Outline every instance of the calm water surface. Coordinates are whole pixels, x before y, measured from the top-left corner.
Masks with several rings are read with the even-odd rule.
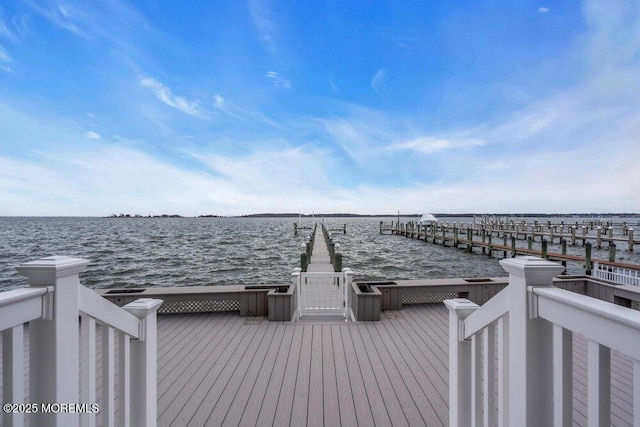
[[[124,288],[129,287],[288,283],[292,269],[299,265],[300,248],[310,231],[302,230],[296,238],[293,234],[293,218],[135,218],[125,219],[103,218],[0,218],[0,289],[8,289],[26,285],[26,280],[16,272],[14,267],[21,263],[52,255],[66,255],[88,259],[92,262],[81,276],[81,283],[92,288]],[[506,275],[499,264],[499,259],[396,236],[379,234],[379,221],[391,222],[391,218],[329,218],[324,222],[333,232],[335,241],[341,244],[344,265],[353,268],[356,279],[376,280],[457,277],[485,277]],[[618,251],[620,261],[640,263],[637,253]],[[582,274],[582,267],[575,264],[568,267],[570,274]],[[593,258],[607,258],[607,250],[594,250]],[[568,250],[581,254],[585,251],[579,246]],[[302,219],[302,225],[311,226],[311,219]],[[346,222],[347,234],[338,231]],[[555,245],[548,250],[560,252],[559,246]],[[469,218],[447,219],[468,222]]]

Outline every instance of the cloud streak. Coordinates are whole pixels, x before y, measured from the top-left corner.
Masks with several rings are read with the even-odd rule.
[[[291,87],[291,83],[290,81],[286,79],[281,77],[278,72],[274,71],[270,71],[266,72],[264,77],[269,81],[275,86],[281,88],[290,89]]]
[[[427,136],[423,136],[402,143],[394,144],[389,147],[392,150],[409,150],[427,154],[439,152],[447,150],[476,147],[485,145],[485,141],[476,139],[456,140]]]
[[[273,53],[277,53],[277,47],[275,39],[277,32],[277,26],[271,12],[269,0],[248,0],[247,4],[253,25],[263,43],[269,52]]]
[[[158,100],[171,107],[197,118],[204,119],[206,116],[200,107],[198,101],[190,101],[181,96],[173,95],[171,89],[160,82],[152,78],[145,77],[140,79],[140,85],[150,90],[155,95]]]

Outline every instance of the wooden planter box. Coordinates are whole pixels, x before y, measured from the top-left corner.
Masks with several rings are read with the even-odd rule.
[[[381,301],[381,311],[392,310],[400,310],[402,307],[402,288],[398,286],[397,282],[382,281],[380,282],[366,282],[371,286],[376,287],[380,292],[382,296]]]
[[[351,307],[356,321],[376,321],[380,320],[380,315],[382,296],[381,292],[376,287],[365,284],[351,283]]]
[[[283,286],[270,290],[267,295],[268,307],[268,321],[290,321],[294,318],[297,306],[296,293],[295,285],[290,285],[286,286]]]
[[[240,293],[240,316],[267,316],[268,311],[267,296],[268,292],[274,287],[270,286],[244,286],[244,288]]]

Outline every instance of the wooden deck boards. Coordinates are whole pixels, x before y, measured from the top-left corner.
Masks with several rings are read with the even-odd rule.
[[[430,319],[431,315],[441,316],[442,310],[424,308],[409,308],[401,313],[412,315],[389,321],[346,324],[270,322],[264,321],[259,324],[247,324],[246,319],[233,314],[160,316],[159,320],[158,397],[158,421],[160,426],[199,425],[325,425],[444,425],[448,423],[446,383],[437,371],[429,367],[428,352],[411,350],[421,329],[407,328],[405,324],[423,316],[426,323],[442,328],[444,323]],[[429,380],[435,374],[439,379]]]
[[[240,317],[235,313],[165,315],[158,317],[158,426],[275,425],[279,426],[318,425],[330,426],[419,425],[435,426],[448,424],[448,314],[442,304],[407,305],[401,311],[385,312],[380,322],[344,323],[301,322],[297,323],[263,321]],[[612,351],[612,426],[630,426],[633,409],[632,388],[632,365],[628,358]],[[574,336],[574,425],[586,424],[587,371],[586,339]],[[30,351],[25,344],[26,357]]]

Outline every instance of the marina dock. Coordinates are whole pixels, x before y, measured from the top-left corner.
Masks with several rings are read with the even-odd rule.
[[[487,223],[473,224],[432,222],[425,224],[419,224],[413,221],[403,223],[398,222],[389,224],[380,223],[380,234],[387,233],[461,249],[472,252],[476,249],[489,256],[513,257],[521,255],[531,255],[559,262],[566,266],[567,262],[583,263],[586,273],[590,274],[595,263],[611,268],[637,270],[640,266],[616,261],[617,245],[622,242],[627,244],[627,249],[630,253],[640,241],[634,238],[634,228],[626,224],[610,225],[588,224],[590,225],[545,224]],[[592,258],[592,247],[602,249],[604,242],[608,246],[608,259]],[[580,245],[584,248],[584,255],[567,254],[567,245],[575,246]],[[547,248],[556,241],[560,244],[560,252],[552,252]],[[526,247],[518,245],[518,241],[526,241]]]

